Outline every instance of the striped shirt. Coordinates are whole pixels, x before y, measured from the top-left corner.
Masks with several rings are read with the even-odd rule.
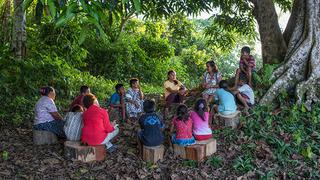
[[[82,112],[68,112],[65,117],[65,122],[64,129],[67,139],[67,140],[72,141],[79,141],[80,139],[83,125],[82,120]]]
[[[250,55],[248,59],[247,60],[248,63],[251,68],[251,69],[255,69],[256,65],[255,66],[255,61],[254,57]],[[247,65],[245,64],[243,59],[241,57],[240,60],[239,65],[242,66],[240,65],[245,66]]]

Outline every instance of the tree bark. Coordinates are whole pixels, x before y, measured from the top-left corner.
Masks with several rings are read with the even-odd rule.
[[[274,83],[260,101],[261,104],[269,104],[277,97],[281,89],[286,88],[284,89],[294,88],[296,89],[297,103],[304,103],[305,107],[310,111],[313,103],[319,102],[320,74],[320,0],[306,0],[301,4],[301,8],[298,10],[297,22],[295,28],[290,39],[288,51],[285,58],[286,62],[284,64],[274,71],[272,79],[276,79]]]
[[[303,1],[305,0],[294,0],[293,6],[291,12],[291,14],[286,27],[285,31],[283,32],[283,36],[286,43],[288,46],[291,37],[296,25],[299,14],[298,13],[303,6]]]
[[[26,41],[27,37],[26,34],[26,20],[25,13],[23,10],[23,6],[22,4],[23,0],[14,0],[14,15],[13,34],[12,44],[14,55],[19,59],[21,59],[25,57],[26,55]]]
[[[11,0],[6,0],[6,2],[4,4],[3,14],[1,16],[1,23],[2,27],[1,27],[3,35],[4,41],[5,42],[10,42],[11,37],[10,34],[10,29],[11,31],[10,26],[11,28],[10,24],[11,10]]]
[[[258,23],[259,29],[260,38],[262,46],[262,50],[263,64],[276,64],[282,62],[285,56],[287,50],[287,46],[284,39],[278,22],[278,18],[273,1],[271,0],[250,0],[254,5],[253,14]]]

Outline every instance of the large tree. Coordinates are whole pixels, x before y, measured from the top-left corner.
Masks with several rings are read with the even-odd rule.
[[[297,97],[299,103],[305,102],[306,107],[310,109],[313,103],[319,101],[320,77],[320,0],[296,0],[294,4],[300,6],[292,8],[297,11],[292,13],[296,18],[285,58],[284,57],[285,63],[275,70],[272,78],[276,80],[261,100],[261,103],[266,104],[271,103],[278,95],[281,89],[295,88]]]

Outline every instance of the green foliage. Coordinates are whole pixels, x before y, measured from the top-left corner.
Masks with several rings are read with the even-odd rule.
[[[193,160],[183,160],[183,166],[192,168],[196,168],[198,166],[197,161]]]
[[[6,161],[9,159],[9,152],[4,150],[2,153],[2,158],[5,162]]]
[[[297,160],[295,160],[291,157],[300,156],[309,167],[313,168],[317,167],[316,159],[315,157],[320,155],[320,137],[318,132],[320,128],[320,123],[317,119],[319,118],[319,114],[320,104],[315,105],[311,112],[306,111],[301,105],[291,105],[287,104],[283,104],[281,110],[275,116],[273,113],[273,108],[270,106],[255,106],[254,113],[252,116],[240,119],[245,124],[241,129],[243,132],[243,136],[246,136],[250,143],[243,144],[241,145],[242,153],[246,156],[253,156],[255,149],[254,142],[266,142],[265,148],[270,148],[270,151],[274,156],[276,163],[283,167],[289,168],[297,166]],[[246,161],[243,157],[241,161],[239,158],[237,164],[242,164],[237,167],[244,167]],[[317,173],[309,173],[308,178],[317,177]],[[234,143],[237,139],[232,139]]]
[[[223,164],[223,159],[219,156],[213,156],[209,158],[208,161],[210,165],[216,168],[218,168],[222,166]]]
[[[254,170],[254,165],[252,163],[252,158],[250,157],[239,157],[234,161],[233,166],[233,168],[237,171],[244,173],[246,173],[246,172]]]

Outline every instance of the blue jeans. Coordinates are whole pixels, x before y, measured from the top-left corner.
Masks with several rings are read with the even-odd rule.
[[[33,129],[36,130],[43,131],[47,131],[51,132],[55,134],[60,138],[66,138],[65,131],[64,133],[63,127],[65,123],[64,121],[60,120],[53,120],[53,121],[37,124],[33,126]]]

